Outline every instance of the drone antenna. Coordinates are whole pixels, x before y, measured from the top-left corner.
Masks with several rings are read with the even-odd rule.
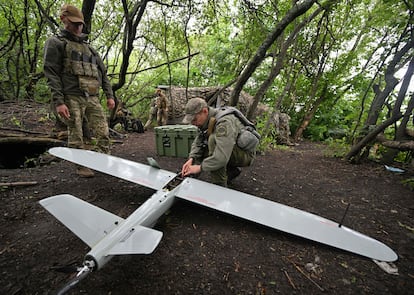
[[[341,227],[345,218],[346,215],[350,206],[350,203],[348,203],[347,207],[343,216],[339,224],[338,223],[338,227]]]

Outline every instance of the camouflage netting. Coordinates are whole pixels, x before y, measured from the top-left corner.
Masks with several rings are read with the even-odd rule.
[[[168,101],[168,120],[167,124],[182,124],[182,120],[184,116],[184,109],[188,100],[195,97],[199,97],[204,99],[213,107],[219,107],[229,105],[230,96],[233,89],[231,88],[222,89],[221,87],[203,87],[185,88],[172,86],[172,87],[160,85],[157,87],[164,91]],[[254,114],[254,118],[259,118],[266,114],[274,113],[269,123],[273,126],[271,135],[274,137],[276,144],[290,144],[290,131],[289,124],[290,118],[287,114],[279,112],[273,112],[272,108],[266,105],[259,103]],[[253,101],[253,97],[244,92],[241,92],[237,107],[242,113],[246,114]],[[135,120],[135,118],[129,118],[131,115],[129,111],[121,106],[121,109],[116,114],[115,118],[111,120],[110,127],[112,128],[117,124],[121,122],[128,122],[131,120]],[[125,131],[130,131],[126,127]]]
[[[187,102],[186,91],[187,91],[188,100],[195,97],[200,97],[208,101],[212,99],[221,89],[221,87],[196,87],[187,89],[179,87],[167,87],[159,86],[164,90],[166,95],[169,100],[170,104],[170,108],[169,119],[173,121],[180,120],[184,115],[184,108]],[[228,88],[221,92],[211,106],[216,107],[221,106],[228,105],[229,100],[232,89]],[[250,105],[253,98],[249,95],[243,92],[240,96],[238,108],[245,114],[247,111]]]
[[[223,88],[219,87],[197,87],[185,89],[186,88],[177,87],[159,86],[159,88],[163,89],[170,103],[169,110],[169,124],[179,124],[184,116],[184,108],[188,99],[195,97],[200,97],[204,99],[208,102]],[[275,136],[278,144],[290,144],[290,132],[289,125],[290,117],[284,113],[276,112],[271,119],[271,123],[274,125],[276,133]],[[216,99],[212,102],[211,106],[216,107],[228,105],[231,93],[233,89],[231,88],[227,88],[219,93]],[[245,115],[247,112],[249,107],[253,101],[253,97],[245,92],[241,92],[237,108],[241,110]],[[273,111],[269,106],[260,103],[256,109],[255,117],[259,117]]]

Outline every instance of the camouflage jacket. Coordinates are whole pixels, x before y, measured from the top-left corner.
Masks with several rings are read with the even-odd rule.
[[[158,97],[157,95],[156,101],[156,105],[158,109],[168,110],[167,109],[167,97],[166,99],[165,95],[159,95]]]
[[[240,132],[244,126],[235,115],[231,114],[224,116],[217,122],[213,118],[218,114],[218,109],[216,109],[209,107],[208,121],[200,128],[199,133],[194,140],[190,151],[189,158],[198,159],[202,158],[206,149],[211,145],[210,141],[214,141],[215,149],[209,152],[209,156],[204,159],[201,163],[201,167],[202,171],[214,171],[226,166],[230,158]]]
[[[69,42],[74,42],[77,47],[84,47],[82,51],[90,53],[89,59],[94,61],[96,71],[91,71],[89,76],[96,80],[97,80],[97,88],[102,87],[107,99],[114,97],[111,85],[107,76],[105,67],[101,59],[95,50],[91,48],[85,40],[86,39],[86,35],[79,37],[73,35],[66,30],[62,30],[59,36],[52,36],[46,41],[44,49],[44,73],[48,81],[48,85],[52,93],[52,100],[55,106],[63,104],[65,95],[87,96],[87,94],[81,88],[79,76],[72,71],[67,69],[68,65],[67,60],[74,57],[68,57],[66,48]]]

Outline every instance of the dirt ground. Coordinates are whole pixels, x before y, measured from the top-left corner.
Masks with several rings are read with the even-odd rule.
[[[338,222],[343,218],[347,204],[351,203],[344,225],[381,241],[391,247],[400,257],[395,263],[399,275],[389,274],[369,259],[270,229],[183,201],[177,201],[169,212],[161,218],[155,228],[164,233],[163,239],[152,255],[133,255],[114,257],[103,269],[91,274],[68,294],[333,294],[412,294],[414,287],[414,192],[401,182],[414,175],[413,171],[397,174],[387,171],[382,164],[371,163],[352,165],[340,159],[327,156],[327,146],[303,141],[297,146],[267,152],[258,156],[253,166],[243,169],[242,174],[231,183],[234,189],[314,213]],[[0,187],[1,204],[0,243],[0,294],[52,294],[67,282],[73,275],[56,271],[60,266],[80,265],[89,248],[39,205],[38,201],[49,196],[65,193],[71,194],[125,218],[153,194],[153,190],[100,173],[89,179],[76,177],[73,164],[63,161],[55,161],[47,165],[23,169],[0,169],[0,183],[36,181],[35,185]],[[113,145],[111,154],[135,161],[145,163],[148,156],[154,157],[163,168],[175,172],[182,166],[184,158],[157,156],[154,131],[142,133],[129,133],[127,138]]]

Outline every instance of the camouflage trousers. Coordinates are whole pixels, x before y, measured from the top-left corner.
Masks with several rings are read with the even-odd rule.
[[[254,161],[256,152],[248,152],[243,150],[236,145],[235,145],[227,165],[217,170],[210,172],[211,182],[218,185],[222,186],[227,187],[228,181],[228,176],[227,172],[228,168],[233,167],[246,167],[252,165],[253,161]],[[215,140],[212,139],[213,136],[210,136],[208,143],[208,149],[204,150],[204,155],[202,159],[195,159],[196,163],[201,163],[203,159],[207,157],[212,155],[215,148]]]
[[[158,109],[157,114],[157,122],[158,126],[163,126],[167,124],[168,114],[168,112],[164,109],[160,108],[162,109]]]
[[[67,95],[65,98],[65,103],[69,109],[70,114],[70,118],[64,122],[68,125],[68,147],[87,149],[92,149],[104,153],[110,153],[110,147],[109,130],[106,117],[102,106],[97,96],[83,97],[79,96]],[[88,122],[88,126],[91,130],[97,142],[92,142],[89,148],[84,141],[84,135],[82,129],[82,123],[85,116]]]
[[[159,126],[163,126],[167,124],[168,114],[168,112],[164,109],[160,109],[155,107],[151,107],[151,108],[148,119],[145,125],[144,124],[144,129],[148,129],[148,128],[152,123],[152,122],[156,117],[157,125]]]
[[[157,108],[155,107],[151,107],[149,114],[148,119],[145,125],[144,124],[144,128],[146,131],[151,124],[153,120],[156,116],[157,112]]]

